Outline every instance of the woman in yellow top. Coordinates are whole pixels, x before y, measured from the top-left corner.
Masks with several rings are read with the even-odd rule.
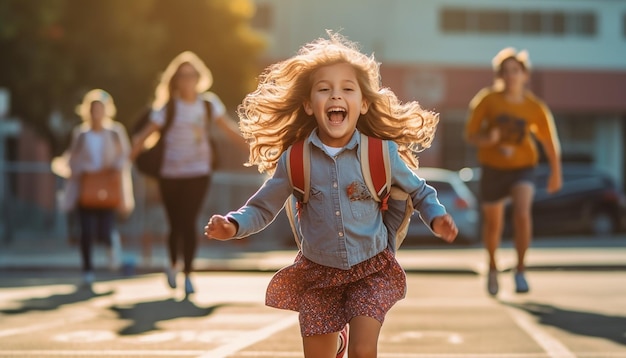
[[[498,272],[495,255],[501,239],[504,217],[505,199],[512,198],[514,238],[518,261],[515,276],[516,293],[524,293],[530,290],[524,275],[525,268],[524,259],[532,237],[532,226],[531,211],[534,189],[532,179],[538,160],[538,153],[533,140],[533,135],[543,147],[551,169],[547,187],[549,194],[558,191],[562,184],[560,157],[560,148],[552,115],[545,104],[526,89],[529,78],[530,65],[527,51],[518,52],[513,48],[504,48],[491,60],[496,75],[494,87],[481,90],[470,103],[470,115],[466,127],[466,139],[469,143],[478,147],[478,157],[482,172],[480,184],[483,219],[482,235],[489,257],[488,291],[492,296],[498,293]]]

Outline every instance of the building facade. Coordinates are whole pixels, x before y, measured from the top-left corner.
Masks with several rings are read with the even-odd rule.
[[[529,50],[532,66],[530,89],[546,102],[553,112],[561,141],[564,160],[585,161],[608,173],[623,187],[625,172],[624,139],[626,135],[626,1],[609,0],[325,0],[256,0],[257,10],[253,25],[267,34],[269,45],[265,60],[269,63],[292,56],[302,44],[325,35],[325,29],[337,31],[360,44],[364,52],[373,53],[381,65],[383,85],[392,88],[402,100],[418,100],[423,106],[441,113],[440,126],[433,146],[422,154],[422,164],[457,169],[476,164],[474,149],[464,144],[463,135],[469,101],[479,89],[492,84],[491,58],[501,49],[509,46]]]

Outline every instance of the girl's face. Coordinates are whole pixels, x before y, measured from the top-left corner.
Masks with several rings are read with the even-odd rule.
[[[92,101],[90,107],[90,113],[92,124],[100,124],[105,115],[105,107],[103,103],[99,101]]]
[[[360,115],[367,113],[368,105],[362,95],[355,69],[348,63],[339,63],[319,68],[312,76],[312,86],[309,100],[304,103],[305,112],[309,115],[314,115],[319,129],[319,137],[324,144],[333,147],[343,147],[349,142],[355,130]]]
[[[524,68],[522,64],[513,58],[509,58],[504,61],[501,66],[501,71],[500,75],[504,83],[506,91],[519,91],[523,89],[528,79],[528,73]]]
[[[196,91],[196,87],[198,83],[199,79],[199,74],[196,70],[192,65],[188,63],[183,63],[179,68],[175,76],[176,88],[182,93],[192,93]]]

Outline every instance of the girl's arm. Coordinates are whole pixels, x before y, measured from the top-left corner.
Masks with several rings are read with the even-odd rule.
[[[152,121],[148,121],[148,122],[141,131],[136,134],[132,139],[132,146],[130,152],[130,160],[134,161],[139,154],[143,149],[144,143],[146,142],[147,138],[160,129],[159,125]]]
[[[271,178],[265,181],[261,187],[246,203],[243,207],[236,211],[232,211],[226,215],[213,215],[205,227],[205,235],[210,238],[221,240],[227,240],[233,238],[243,238],[258,232],[262,230],[272,222],[284,206],[286,200],[293,192],[288,176],[286,168],[286,157],[283,153],[279,160],[276,170]]]
[[[215,118],[216,123],[222,131],[226,134],[230,141],[234,143],[244,152],[248,152],[249,148],[248,144],[242,136],[240,131],[238,127],[233,120],[231,120],[227,114],[223,115]]]
[[[119,170],[123,169],[124,166],[128,163],[130,155],[131,150],[127,132],[125,128],[122,124],[118,122],[114,122],[113,130],[117,136],[119,140],[120,148],[121,152],[115,163],[115,168]]]
[[[483,127],[483,121],[487,114],[487,105],[484,98],[490,93],[490,90],[484,89],[477,93],[470,103],[470,113],[468,121],[465,128],[465,139],[467,143],[480,147],[492,146],[498,144],[500,140],[500,132],[497,128],[493,128],[486,130]]]
[[[82,125],[78,125],[80,126],[76,126],[72,132],[72,136],[68,150],[68,163],[70,170],[70,175],[73,177],[77,177],[81,175],[84,170],[83,165],[80,159],[80,154],[81,148],[78,147],[85,145],[82,143],[78,143],[84,141],[82,130]]]
[[[420,217],[425,224],[438,236],[447,242],[453,242],[458,233],[458,230],[451,216],[447,213],[445,207],[438,201],[436,190],[425,182],[426,181],[413,172],[399,156],[397,150],[397,145],[390,141],[390,153],[392,173],[392,184],[399,187],[410,195],[413,203],[414,209],[419,212]]]
[[[538,124],[536,133],[538,141],[542,145],[550,166],[550,175],[547,186],[548,193],[554,193],[560,190],[562,186],[561,157],[561,153],[559,141],[554,123],[553,117],[550,111],[545,104],[540,103],[540,106],[543,113],[543,120]]]

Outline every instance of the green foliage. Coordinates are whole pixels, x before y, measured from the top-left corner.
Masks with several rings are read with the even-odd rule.
[[[0,66],[0,87],[7,87],[12,94],[12,113],[51,137],[47,124],[50,110],[57,109],[66,117],[78,121],[73,111],[85,92],[93,88],[102,88],[112,93],[118,108],[117,119],[130,126],[137,113],[150,102],[160,73],[174,56],[185,50],[195,51],[213,71],[214,84],[211,90],[217,93],[231,110],[239,103],[245,94],[254,89],[256,77],[260,70],[257,59],[265,47],[264,38],[248,26],[255,10],[251,0],[0,0]],[[56,146],[55,151],[63,150],[62,143]]]

